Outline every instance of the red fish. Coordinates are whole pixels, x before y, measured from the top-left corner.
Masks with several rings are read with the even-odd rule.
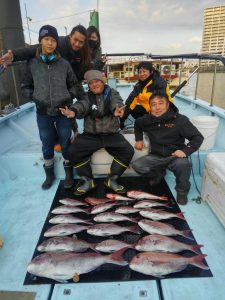
[[[106,197],[112,200],[123,201],[133,201],[135,200],[130,198],[117,194],[113,194],[110,193],[106,194]]]
[[[106,203],[114,200],[111,199],[103,198],[102,199],[91,197],[86,197],[84,200],[84,201],[93,206]]]
[[[154,195],[146,192],[133,190],[127,192],[127,196],[138,200],[149,199],[157,199],[161,200],[165,201],[163,200],[168,200],[168,198],[167,197]]]

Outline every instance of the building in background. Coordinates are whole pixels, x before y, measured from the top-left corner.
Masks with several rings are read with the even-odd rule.
[[[220,54],[224,56],[225,54],[225,5],[223,6],[218,6],[205,8],[204,13],[204,24],[203,29],[202,48],[201,52],[204,53],[216,53]],[[211,64],[214,63],[209,61],[208,64]]]

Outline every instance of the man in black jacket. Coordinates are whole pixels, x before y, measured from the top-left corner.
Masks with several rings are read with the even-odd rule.
[[[118,92],[107,85],[104,84],[104,80],[100,71],[95,70],[91,70],[86,73],[85,77],[88,83],[89,90],[87,99],[78,101],[68,109],[61,109],[62,114],[70,118],[84,118],[84,133],[79,135],[74,139],[74,143],[68,149],[69,159],[76,170],[81,179],[75,189],[74,194],[77,195],[83,195],[96,186],[92,175],[92,171],[90,163],[91,154],[104,147],[108,153],[113,156],[113,161],[111,165],[110,172],[104,183],[109,188],[118,193],[125,193],[126,191],[125,187],[119,184],[117,181],[129,165],[134,153],[134,149],[119,131],[119,119],[123,116],[124,110],[123,101]]]
[[[173,172],[176,178],[177,203],[182,204],[186,204],[188,200],[187,195],[190,188],[190,184],[189,180],[191,171],[191,164],[187,157],[200,148],[203,141],[203,136],[189,120],[186,116],[179,114],[177,107],[170,101],[166,93],[153,93],[150,99],[150,113],[140,118],[136,119],[135,124],[135,148],[138,150],[142,150],[144,146],[143,137],[143,133],[146,132],[150,141],[150,153],[147,155],[140,158],[133,162],[132,166],[137,173],[150,178],[149,182],[151,186],[158,184],[164,176],[167,168]],[[186,139],[190,142],[185,145],[185,139]]]

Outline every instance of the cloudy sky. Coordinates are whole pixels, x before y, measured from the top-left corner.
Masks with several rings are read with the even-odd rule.
[[[21,10],[23,21],[26,42],[29,42],[25,11],[25,2],[27,9],[28,15],[32,20],[29,24],[32,43],[36,43],[38,39],[38,31],[41,26],[45,24],[50,24],[57,27],[60,36],[70,32],[73,27],[79,23],[88,28],[90,10],[97,9],[97,2],[99,3],[100,23],[100,30],[102,41],[102,47],[103,53],[140,52],[156,54],[171,54],[200,52],[203,26],[203,13],[205,7],[221,5],[225,5],[225,1],[219,0],[125,0],[47,0],[20,0]]]

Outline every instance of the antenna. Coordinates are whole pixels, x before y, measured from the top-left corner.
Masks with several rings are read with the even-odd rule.
[[[29,26],[29,21],[33,21],[32,20],[29,16],[28,18],[27,12],[26,3],[25,4],[25,8],[26,18],[28,31],[29,39],[31,45],[31,42],[30,29]]]

